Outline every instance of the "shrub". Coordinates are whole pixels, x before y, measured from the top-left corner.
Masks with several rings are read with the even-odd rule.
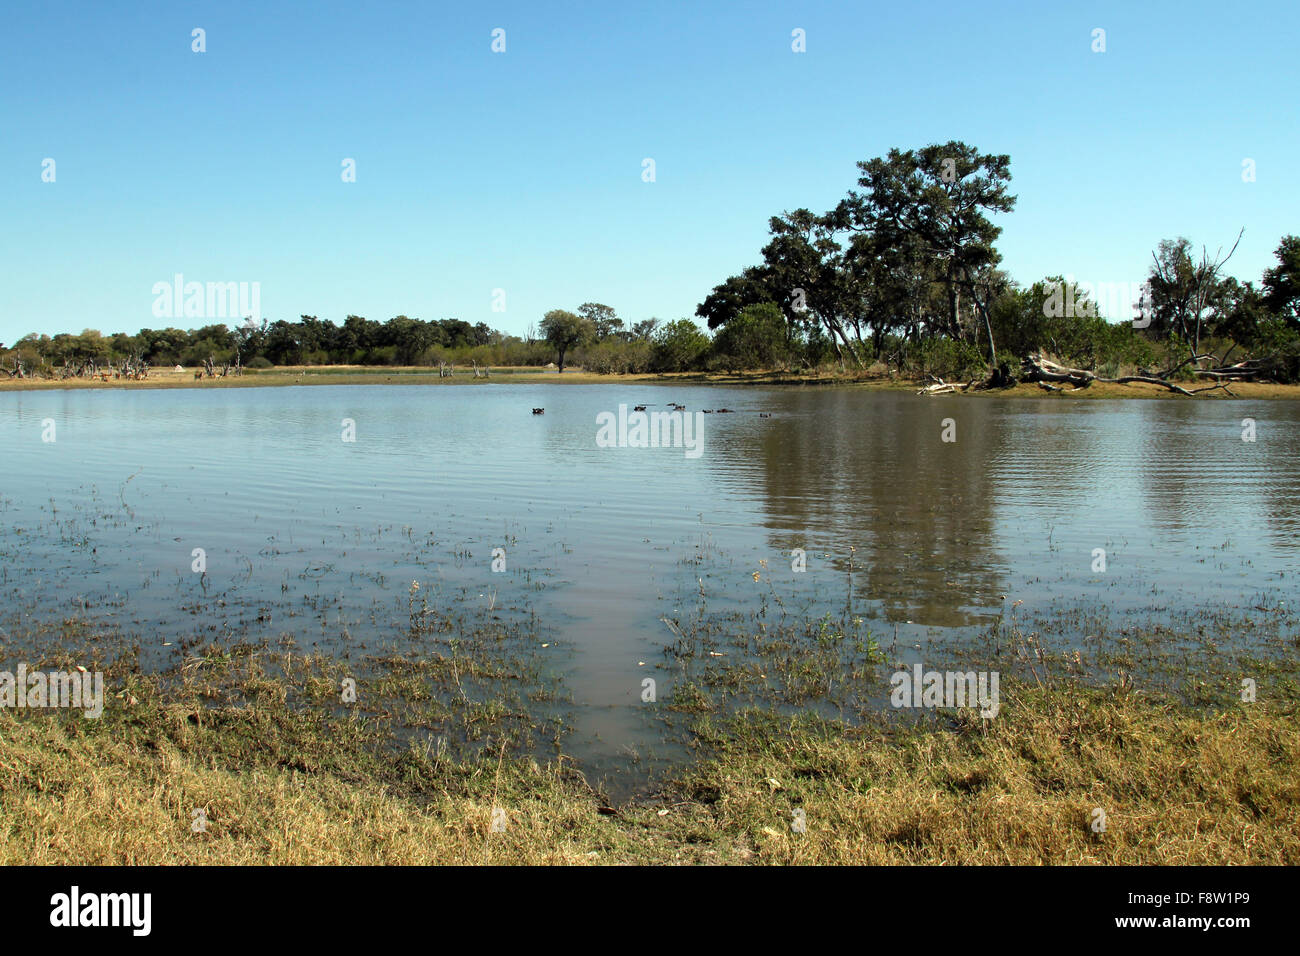
[[[987,361],[980,349],[972,343],[946,338],[927,338],[917,342],[908,342],[903,346],[902,368],[906,373],[921,377],[932,375],[946,379],[968,379],[982,376],[987,369]]]
[[[747,307],[723,326],[714,339],[714,355],[725,360],[721,364],[733,369],[775,368],[788,362],[787,325],[780,308],[771,302]]]
[[[582,350],[578,357],[583,368],[587,371],[599,374],[636,374],[648,371],[652,357],[652,346],[647,342],[641,340],[629,342],[616,339],[608,339]]]
[[[688,371],[697,368],[708,351],[712,340],[690,319],[680,319],[658,328],[653,337],[652,369],[661,372],[675,372]]]

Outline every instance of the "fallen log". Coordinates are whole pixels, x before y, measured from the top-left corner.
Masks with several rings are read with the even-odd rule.
[[[1192,389],[1188,389],[1175,383],[1150,375],[1133,375],[1110,378],[1098,376],[1092,371],[1062,366],[1040,356],[1026,356],[1021,362],[1025,380],[1035,381],[1044,386],[1053,382],[1070,383],[1076,390],[1087,387],[1094,382],[1125,385],[1136,383],[1154,385],[1190,397],[1202,392],[1223,388],[1229,395],[1233,394],[1227,387],[1227,380],[1218,380],[1213,385]]]
[[[1027,381],[1046,382],[1063,382],[1072,385],[1076,390],[1088,387],[1097,377],[1090,371],[1064,367],[1041,356],[1026,356],[1022,361],[1022,375]]]
[[[1141,383],[1159,386],[1184,395],[1191,396],[1193,392],[1173,383],[1158,378],[1146,376],[1123,376],[1115,379],[1095,377],[1095,381],[1113,384],[1124,384]]]
[[[952,393],[969,390],[976,382],[958,383],[948,383],[938,377],[930,376],[934,382],[919,389],[917,395],[931,395]]]

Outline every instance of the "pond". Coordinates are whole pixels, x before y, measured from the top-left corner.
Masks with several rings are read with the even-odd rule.
[[[160,666],[182,635],[224,641],[293,635],[301,647],[345,654],[389,645],[408,628],[413,581],[429,601],[456,599],[522,622],[567,692],[571,731],[563,749],[588,767],[611,776],[654,745],[658,729],[644,714],[643,679],[653,672],[667,694],[674,674],[661,668],[673,628],[699,608],[752,613],[761,600],[808,619],[846,610],[868,630],[909,648],[973,637],[1021,600],[1020,613],[1045,617],[1096,607],[1149,620],[1192,607],[1269,608],[1294,597],[1300,523],[1300,408],[1286,402],[937,398],[851,388],[731,388],[695,385],[539,384],[297,386],[281,388],[38,391],[0,393],[0,638],[41,621],[78,617],[132,636]],[[667,411],[672,402],[684,404],[698,450],[597,441],[601,416]]]

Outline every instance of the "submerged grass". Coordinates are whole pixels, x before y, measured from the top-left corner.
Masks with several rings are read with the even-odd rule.
[[[413,584],[400,603],[399,627],[378,648],[304,649],[290,633],[263,639],[178,638],[165,665],[134,638],[78,615],[40,627],[18,614],[0,634],[6,660],[25,659],[29,670],[102,670],[109,696],[101,719],[66,711],[0,709],[0,864],[1299,864],[1300,855],[1300,640],[1295,613],[1267,601],[1147,620],[1091,607],[1059,610],[1046,619],[1019,620],[1017,602],[975,639],[939,633],[917,644],[847,610],[839,619],[788,613],[774,590],[749,612],[708,612],[702,591],[693,613],[663,619],[671,638],[654,670],[671,686],[646,717],[690,755],[632,799],[614,807],[567,753],[563,682],[539,655],[534,617],[486,609]],[[889,674],[920,657],[930,665],[1001,673],[1001,706],[990,721],[969,710],[896,711],[888,708]],[[1245,676],[1258,688],[1256,701],[1242,701]],[[355,700],[340,692],[353,679]]]

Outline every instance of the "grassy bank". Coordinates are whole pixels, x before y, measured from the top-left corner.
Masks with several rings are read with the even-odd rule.
[[[833,721],[752,711],[726,718],[705,716],[695,726],[701,757],[649,799],[610,808],[564,756],[543,763],[487,749],[453,758],[439,746],[399,744],[388,719],[305,702],[314,676],[274,677],[250,665],[189,683],[140,675],[118,684],[101,720],[54,712],[0,711],[0,855],[2,863],[154,864],[159,863],[613,863],[1300,864],[1300,717],[1294,703],[1193,710],[1127,689],[1005,684],[999,718],[986,723],[961,711],[905,728],[880,722],[852,728]],[[493,807],[504,811],[505,831],[493,832]],[[1097,807],[1107,816],[1105,833],[1092,831]],[[806,833],[792,831],[796,809],[804,814]],[[206,812],[207,827],[195,833],[196,808]]]
[[[637,374],[598,374],[571,368],[562,373],[533,367],[492,369],[489,379],[475,379],[469,370],[458,369],[453,377],[440,379],[436,369],[423,367],[308,366],[246,371],[241,377],[195,379],[193,371],[156,370],[142,381],[86,379],[0,379],[0,391],[63,389],[109,389],[278,387],[358,384],[433,385],[550,384],[642,384],[744,386],[843,386],[879,390],[916,391],[923,382],[868,373],[784,372]],[[1128,385],[1096,383],[1085,389],[1050,392],[1031,382],[1010,388],[956,393],[968,397],[990,396],[1046,398],[1065,401],[1111,398],[1188,399],[1158,386],[1139,383]],[[1244,382],[1231,384],[1231,396],[1220,390],[1199,395],[1197,399],[1300,399],[1300,385]]]
[[[787,615],[775,592],[750,610],[711,611],[704,605],[664,621],[674,638],[644,664],[664,688],[660,700],[638,705],[661,742],[685,744],[666,773],[631,760],[627,772],[647,782],[631,800],[613,802],[570,756],[570,697],[553,644],[533,628],[534,614],[438,598],[412,583],[404,623],[381,640],[319,651],[303,632],[258,640],[225,629],[221,637],[122,635],[95,616],[42,615],[40,606],[19,609],[0,626],[1,670],[87,670],[104,674],[107,701],[100,720],[69,711],[0,709],[0,863],[147,864],[193,863],[846,864],[1300,864],[1300,616],[1260,595],[1247,607],[1124,615],[1088,603],[1025,619],[1015,601],[980,632],[931,633],[915,646],[880,618]],[[966,710],[905,711],[889,708],[890,678],[917,651],[943,667],[1001,674],[1000,707],[991,721]],[[1246,676],[1259,700],[1240,700]]]

